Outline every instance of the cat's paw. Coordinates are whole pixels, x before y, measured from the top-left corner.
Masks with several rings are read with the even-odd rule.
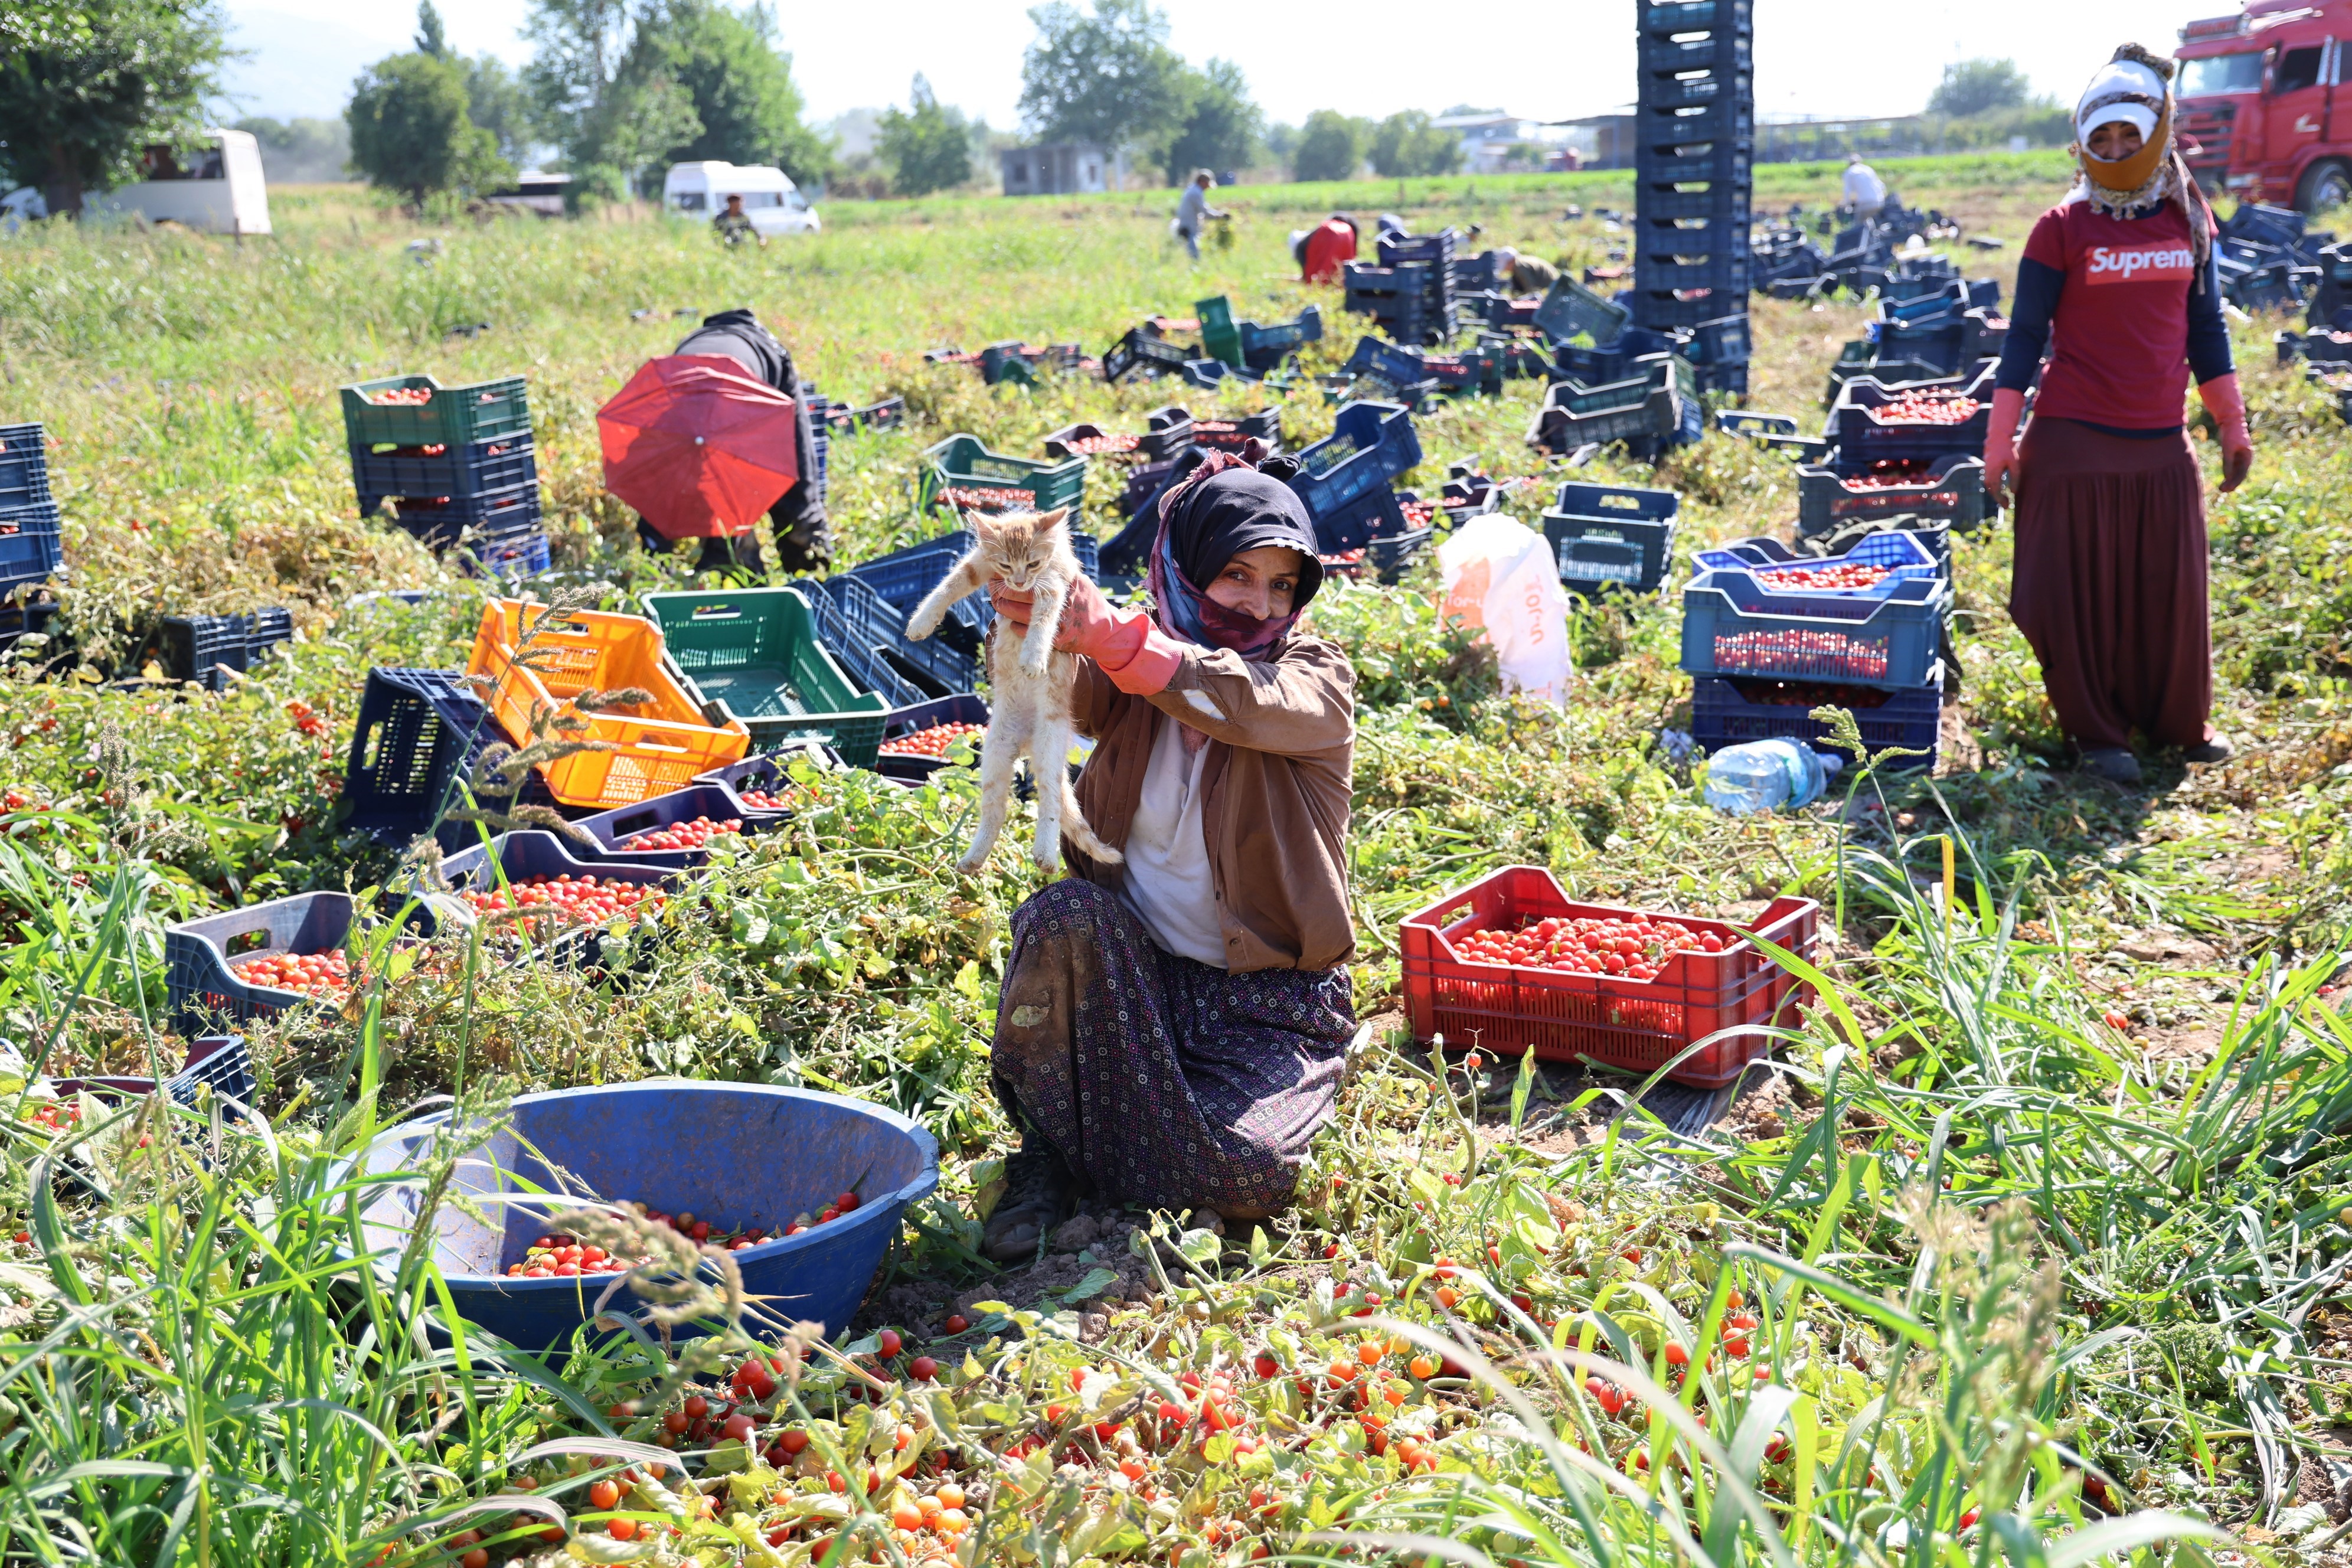
[[[910,619],[906,627],[906,635],[911,640],[927,640],[936,629],[941,617],[932,616],[927,619]]]
[[[1035,678],[1044,678],[1048,672],[1053,651],[1049,644],[1043,645],[1041,650],[1033,655],[1031,647],[1024,645],[1018,661],[1019,667],[1025,673]]]
[[[988,858],[988,852],[982,848],[968,852],[956,862],[956,870],[966,877],[975,875],[985,866]]]
[[[1031,859],[1039,871],[1050,878],[1058,875],[1062,868],[1062,859],[1057,848],[1045,849],[1032,849]]]

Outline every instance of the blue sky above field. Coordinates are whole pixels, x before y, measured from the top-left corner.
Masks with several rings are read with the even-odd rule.
[[[1170,0],[1175,46],[1195,61],[1220,55],[1238,60],[1271,117],[1295,122],[1318,107],[1370,115],[1471,103],[1547,119],[1606,111],[1632,97],[1633,49],[1627,0],[1553,0],[1525,7],[1429,5],[1425,0],[1355,0],[1342,7],[1245,0]],[[1853,0],[1758,0],[1758,102],[1762,112],[1869,115],[1916,111],[1949,60],[1976,56],[2014,57],[2040,88],[2067,99],[2121,40],[2170,48],[2183,21],[2232,11],[2228,0],[2161,0],[2120,8],[2056,0],[1978,0],[1874,8]],[[1016,122],[1021,56],[1033,33],[1024,0],[894,0],[883,5],[783,6],[782,37],[814,119],[905,100],[911,74],[925,72],[942,99],[1003,128]],[[337,114],[364,64],[407,46],[414,8],[383,0],[226,0],[250,58],[230,79],[244,112],[285,116]],[[443,0],[453,45],[522,62],[525,0]]]

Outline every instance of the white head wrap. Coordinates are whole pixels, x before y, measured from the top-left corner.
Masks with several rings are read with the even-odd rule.
[[[2079,99],[2075,118],[2077,138],[2086,145],[2092,133],[2102,124],[2119,121],[2134,125],[2145,142],[2156,130],[2168,90],[2167,83],[2156,70],[2133,59],[2112,60],[2098,70]]]

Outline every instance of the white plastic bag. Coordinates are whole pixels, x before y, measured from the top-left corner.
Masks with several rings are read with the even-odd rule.
[[[1548,542],[1525,525],[1497,512],[1475,517],[1437,549],[1447,595],[1444,613],[1480,630],[1495,648],[1506,689],[1565,706],[1570,672],[1566,630],[1566,598]]]

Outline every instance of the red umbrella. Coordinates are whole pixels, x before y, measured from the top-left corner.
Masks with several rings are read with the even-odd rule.
[[[649,360],[597,414],[606,489],[637,510],[654,529],[667,538],[729,537],[745,532],[799,478],[795,443],[796,416],[793,399],[748,376],[735,361],[719,355],[670,355]]]

